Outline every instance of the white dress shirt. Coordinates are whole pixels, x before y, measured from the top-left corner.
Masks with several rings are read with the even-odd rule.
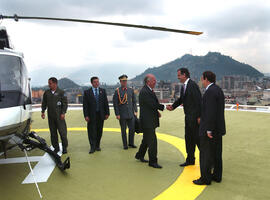
[[[153,90],[148,84],[147,86],[152,92]]]
[[[190,79],[189,77],[184,83],[184,94],[185,94],[188,82]]]
[[[206,88],[205,92],[212,84],[213,86],[213,83],[212,83],[210,83]]]

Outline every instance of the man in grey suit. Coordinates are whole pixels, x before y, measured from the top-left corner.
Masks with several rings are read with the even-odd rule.
[[[128,148],[128,146],[132,148],[137,148],[134,144],[135,122],[135,114],[137,117],[137,111],[136,98],[134,92],[132,88],[127,87],[127,80],[128,76],[126,75],[121,75],[119,78],[121,86],[121,87],[117,88],[115,92],[113,97],[113,101],[114,109],[116,117],[119,121],[121,129],[122,140],[123,144],[123,147],[126,151]],[[128,143],[127,145],[127,140],[126,131],[127,125],[129,129]]]

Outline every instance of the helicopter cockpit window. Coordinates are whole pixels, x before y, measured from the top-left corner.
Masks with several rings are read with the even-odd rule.
[[[0,55],[0,67],[1,87],[1,91],[20,91],[21,89],[21,67],[20,58],[15,56],[7,55]]]

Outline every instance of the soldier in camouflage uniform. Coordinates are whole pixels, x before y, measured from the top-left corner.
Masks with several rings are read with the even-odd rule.
[[[61,138],[63,150],[62,151],[63,154],[67,153],[68,140],[67,139],[67,128],[65,120],[65,114],[67,110],[68,105],[67,100],[67,98],[63,90],[59,89],[57,85],[58,80],[54,77],[52,77],[48,80],[49,88],[51,89],[46,90],[44,94],[43,93],[42,108],[42,113],[41,115],[42,119],[45,119],[45,110],[47,109],[49,127],[50,129],[51,139],[51,143],[54,148],[55,153],[60,151],[59,147],[57,129],[59,133]]]
[[[121,128],[122,139],[124,150],[128,149],[128,146],[132,148],[137,148],[134,144],[135,122],[135,115],[137,115],[137,109],[136,100],[134,92],[132,88],[127,87],[127,75],[123,75],[119,77],[121,87],[117,88],[115,92],[113,97],[113,101],[114,109],[116,117],[119,121]],[[127,140],[126,131],[127,125],[129,129],[129,132],[128,143],[127,145]]]

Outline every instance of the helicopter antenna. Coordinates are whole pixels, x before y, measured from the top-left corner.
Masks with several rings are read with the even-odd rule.
[[[116,26],[129,27],[136,28],[153,30],[169,32],[181,33],[195,35],[199,35],[203,33],[204,32],[191,31],[175,29],[163,27],[154,26],[150,26],[133,24],[122,23],[114,22],[99,21],[89,20],[78,19],[70,18],[61,18],[43,17],[23,16],[19,16],[15,14],[14,16],[10,16],[0,15],[0,19],[14,19],[15,21],[19,21],[19,19],[24,19],[43,20],[62,21],[70,22],[89,23],[99,24]]]

